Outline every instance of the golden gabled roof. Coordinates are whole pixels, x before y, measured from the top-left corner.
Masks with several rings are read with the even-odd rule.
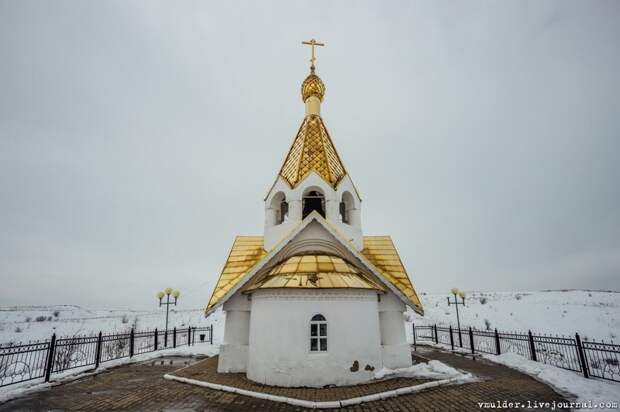
[[[415,307],[419,313],[423,314],[423,308],[396,249],[392,241],[390,236],[364,236],[364,248],[361,253],[375,266],[379,269],[386,279],[402,292]]]
[[[273,267],[266,276],[252,281],[242,289],[247,292],[257,289],[282,288],[309,289],[330,289],[337,288],[386,290],[384,288],[372,280],[357,268],[340,257],[328,255],[310,255],[293,256]]]
[[[295,187],[300,182],[313,170],[326,181],[335,188],[342,178],[346,175],[346,171],[339,157],[323,122],[319,115],[307,115],[304,119],[295,139],[284,162],[279,174],[288,182],[291,187]]]
[[[415,308],[418,313],[423,314],[423,308],[392,241],[389,236],[364,236],[364,247],[362,254],[380,271],[382,275],[404,295]],[[267,253],[263,248],[263,236],[237,236],[231,250],[207,307],[207,311],[218,303],[220,299],[242,279]],[[284,270],[288,273],[290,266],[284,269],[285,265],[278,265],[274,268],[281,267],[280,271]],[[321,270],[328,270],[327,265],[321,264]],[[345,270],[344,266],[337,265],[341,270]],[[336,264],[332,262],[332,267],[336,270]],[[300,269],[306,270],[306,265]],[[299,265],[295,270],[300,270]],[[335,282],[340,281],[335,278]]]
[[[207,308],[208,309],[217,303],[231,288],[235,286],[244,275],[259,261],[268,253],[263,248],[263,236],[237,236],[234,242],[226,262],[215,287]]]

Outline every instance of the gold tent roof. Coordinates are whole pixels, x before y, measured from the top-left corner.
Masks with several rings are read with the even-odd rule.
[[[287,181],[292,188],[300,182],[313,170],[326,181],[335,188],[342,178],[346,175],[346,171],[338,155],[320,115],[307,115],[304,119],[280,171],[279,175]]]
[[[409,304],[419,313],[423,314],[423,308],[392,241],[390,236],[364,236],[364,248],[361,253],[378,269],[383,276],[407,298]],[[267,253],[263,248],[263,236],[237,236],[233,244],[231,251],[206,309],[210,309],[220,301],[222,297],[238,283]],[[290,265],[286,270],[290,269]]]
[[[386,290],[365,275],[357,268],[340,257],[328,255],[311,255],[293,256],[273,267],[265,277],[257,279],[242,289],[247,292],[258,289],[279,288],[318,289],[349,288],[356,289],[373,289],[381,291]]]

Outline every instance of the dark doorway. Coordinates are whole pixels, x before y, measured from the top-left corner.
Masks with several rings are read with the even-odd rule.
[[[320,192],[316,191],[311,191],[303,197],[303,207],[302,218],[306,218],[312,211],[317,211],[321,216],[325,217],[325,203],[324,196]]]

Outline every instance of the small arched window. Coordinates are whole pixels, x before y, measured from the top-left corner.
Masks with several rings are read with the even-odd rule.
[[[321,314],[317,314],[312,317],[310,324],[310,352],[327,352],[327,322],[325,317]]]

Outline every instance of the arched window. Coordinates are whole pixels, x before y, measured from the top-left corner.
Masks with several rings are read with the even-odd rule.
[[[321,314],[317,314],[312,317],[310,324],[310,352],[327,352],[327,322],[325,317]]]
[[[288,204],[285,197],[284,193],[280,192],[273,197],[271,203],[271,207],[274,211],[275,215],[275,219],[274,222],[276,225],[280,224],[284,222],[288,219]]]
[[[354,206],[354,200],[352,195],[348,192],[344,192],[342,196],[342,200],[339,205],[340,217],[341,222],[347,224],[351,224],[351,211]]]
[[[324,197],[322,193],[316,190],[312,190],[303,196],[303,208],[302,219],[307,217],[311,212],[316,210],[321,216],[325,217],[325,201]]]

